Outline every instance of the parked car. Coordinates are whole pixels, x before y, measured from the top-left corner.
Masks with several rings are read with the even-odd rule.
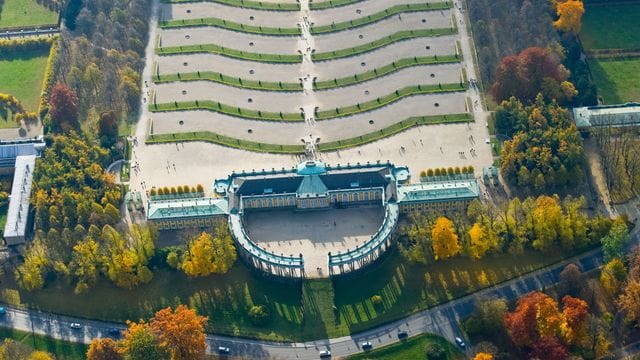
[[[319,352],[319,354],[320,358],[327,358],[331,357],[331,352],[328,350],[323,350]]]
[[[4,307],[0,307],[0,316],[5,315],[6,315],[7,312],[5,308]]]
[[[228,347],[220,346],[217,348],[218,354],[220,354],[225,355],[230,353],[230,348]]]
[[[401,330],[399,330],[397,335],[398,335],[399,340],[400,339],[405,339],[409,336],[408,335],[407,331]]]
[[[117,328],[110,328],[109,330],[108,328],[108,333],[111,337],[112,336],[116,337],[121,335],[121,329]]]
[[[455,341],[458,346],[462,348],[465,348],[466,346],[465,342],[459,337],[455,337]]]
[[[75,323],[71,323],[70,326],[73,329],[81,329],[82,327],[80,323],[79,323],[73,322]]]
[[[371,349],[372,347],[372,343],[370,341],[366,341],[361,344],[362,349],[366,351]]]

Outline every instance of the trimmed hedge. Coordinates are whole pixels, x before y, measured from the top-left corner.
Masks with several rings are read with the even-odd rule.
[[[197,100],[195,101],[186,101],[170,103],[150,104],[149,109],[153,112],[186,111],[189,110],[206,110],[220,113],[236,117],[258,120],[269,121],[299,122],[304,121],[304,117],[302,113],[265,112],[258,110],[254,110],[231,106],[214,101],[208,100]]]
[[[422,57],[405,58],[395,61],[390,64],[362,73],[351,76],[331,80],[317,81],[313,84],[315,90],[319,90],[330,89],[357,84],[388,75],[389,74],[411,66],[439,64],[456,63],[461,61],[460,57],[456,55],[448,55],[444,56]]]
[[[199,53],[212,53],[228,57],[251,61],[277,63],[298,63],[302,62],[302,55],[291,55],[269,54],[254,53],[241,51],[239,50],[226,48],[222,46],[213,44],[178,46],[170,47],[164,47],[156,48],[156,54],[161,55],[190,54]]]
[[[353,56],[372,51],[393,43],[414,38],[425,37],[430,37],[450,35],[457,33],[457,28],[452,28],[427,29],[415,30],[408,30],[400,31],[369,43],[364,44],[354,47],[334,51],[312,54],[312,60],[317,61],[324,61]]]
[[[55,65],[58,52],[59,46],[58,36],[56,36],[54,41],[51,46],[45,70],[44,79],[43,77],[42,87],[38,111],[38,114],[42,120],[48,111],[50,91],[54,83],[55,79],[54,74],[56,70]]]
[[[463,91],[466,90],[466,86],[457,82],[456,84],[422,85],[409,86],[395,91],[395,92],[373,100],[363,103],[335,109],[315,112],[315,120],[324,120],[348,116],[377,109],[386,106],[403,98],[416,95],[423,94]]]
[[[425,3],[406,4],[396,5],[371,15],[353,20],[329,24],[331,25],[313,26],[309,29],[312,34],[319,34],[335,32],[354,28],[377,22],[395,15],[406,12],[415,12],[424,11],[443,10],[452,8],[452,4],[449,0],[445,2]]]
[[[294,154],[300,154],[305,152],[304,145],[286,145],[268,144],[242,140],[217,134],[212,132],[204,131],[199,132],[181,133],[171,134],[149,135],[146,140],[146,144],[152,144],[167,143],[189,141],[200,141],[209,142],[229,147],[251,151],[271,153]]]
[[[9,57],[23,54],[29,52],[35,52],[48,53],[52,44],[58,40],[58,35],[53,37],[32,37],[13,40],[5,39],[0,39],[0,57]]]
[[[335,7],[339,7],[354,4],[365,0],[333,0],[314,2],[311,0],[309,3],[310,10],[319,10],[331,8]]]
[[[153,77],[155,83],[165,83],[183,81],[200,81],[198,80],[208,81],[241,88],[266,91],[275,91],[294,92],[303,91],[303,85],[300,83],[292,83],[257,81],[233,77],[216,72],[208,71],[204,72],[196,72],[159,75],[157,74]]]
[[[379,140],[396,134],[415,126],[434,124],[468,122],[472,120],[472,116],[467,113],[462,114],[455,114],[431,116],[427,116],[411,117],[388,127],[382,129],[378,131],[352,138],[325,143],[320,143],[317,147],[319,151],[333,151],[361,145]]]
[[[217,3],[230,6],[253,9],[263,10],[282,11],[299,11],[301,6],[297,3],[284,3],[266,2],[247,0],[161,0],[162,2],[167,3],[183,3],[206,2],[210,2]]]
[[[285,36],[296,36],[301,34],[301,30],[298,28],[279,28],[247,25],[217,18],[201,18],[199,19],[189,19],[165,21],[161,21],[158,25],[162,28],[166,28],[201,27],[210,26],[240,32],[264,35]]]

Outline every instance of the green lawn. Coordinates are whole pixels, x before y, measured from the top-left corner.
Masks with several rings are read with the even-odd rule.
[[[20,100],[27,111],[37,111],[48,57],[49,53],[49,49],[43,52],[35,52],[13,57],[0,57],[0,92],[14,95]],[[17,127],[17,125],[10,124],[10,127]],[[5,123],[1,118],[0,124]]]
[[[0,2],[0,28],[10,27],[25,26],[50,25],[57,24],[58,14],[37,3],[36,0],[4,0]]]
[[[62,281],[51,279],[44,289],[32,292],[20,291],[9,274],[1,279],[0,301],[58,313],[105,320],[120,321],[150,317],[158,309],[183,303],[197,309],[198,313],[210,317],[208,331],[217,333],[277,340],[309,340],[358,332],[400,318],[409,314],[470,293],[491,285],[558,261],[560,251],[544,254],[530,251],[516,257],[506,254],[488,257],[481,261],[458,258],[426,266],[409,264],[394,250],[383,262],[353,277],[332,280],[333,290],[329,280],[307,282],[303,284],[277,282],[254,275],[241,263],[236,264],[227,275],[190,279],[178,272],[164,269],[155,269],[152,283],[133,290],[120,289],[103,280],[86,294],[74,296],[73,288]],[[265,327],[252,326],[246,311],[253,304],[264,304],[272,315],[270,323]],[[380,295],[383,299],[382,307],[375,307],[370,300],[372,295]]]
[[[597,87],[598,95],[601,96],[606,104],[613,104],[634,101],[640,101],[640,58],[618,59],[601,59],[589,58],[588,63],[595,83]]]
[[[441,360],[453,360],[464,359],[464,355],[452,344],[441,337],[429,334],[423,334],[395,344],[376,349],[374,343],[374,349],[370,352],[358,354],[348,358],[351,360],[378,359],[383,360],[416,359],[425,359],[425,347],[429,344],[436,343],[441,345],[446,350],[446,356]]]
[[[619,3],[613,4],[587,5],[583,19],[582,29],[580,35],[583,45],[586,50],[597,49],[619,49],[640,48],[640,22],[637,21],[640,17],[640,3]]]
[[[6,328],[0,328],[0,341],[9,338],[25,344],[34,349],[48,352],[55,355],[56,359],[61,360],[80,360],[85,359],[85,355],[88,347],[84,344],[67,342],[40,335],[34,335],[30,333]]]

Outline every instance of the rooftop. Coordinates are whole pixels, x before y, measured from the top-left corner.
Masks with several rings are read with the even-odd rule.
[[[467,179],[465,180],[455,180],[421,183],[399,186],[397,190],[398,194],[398,203],[400,203],[440,201],[444,199],[456,200],[460,200],[478,198],[480,193],[476,179]]]
[[[176,199],[167,200],[149,201],[148,219],[153,220],[167,220],[175,218],[196,217],[220,215],[225,215],[228,211],[227,201],[223,199],[207,197],[202,197],[198,198]]]
[[[21,238],[23,239],[25,235],[29,208],[29,202],[32,185],[33,172],[35,168],[35,164],[36,154],[32,155],[23,155],[15,157],[15,170],[9,206],[7,214],[7,219],[4,230],[4,235],[8,243],[13,243],[12,239]]]
[[[607,105],[573,108],[573,115],[577,128],[588,128],[594,126],[615,126],[613,127],[640,125],[640,103],[625,103],[627,104]]]

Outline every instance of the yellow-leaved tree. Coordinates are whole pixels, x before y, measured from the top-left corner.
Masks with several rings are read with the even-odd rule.
[[[223,274],[227,272],[234,263],[237,257],[234,244],[226,226],[219,224],[216,228],[216,233],[215,237],[209,233],[203,232],[192,240],[185,254],[181,267],[184,272],[190,276],[206,276],[212,274]]]
[[[583,2],[580,0],[567,0],[558,2],[556,7],[556,11],[559,18],[554,22],[554,26],[559,30],[564,32],[568,32],[576,35],[580,32],[582,17],[585,11]]]
[[[436,260],[449,258],[455,256],[460,252],[461,248],[458,242],[458,237],[454,229],[452,221],[445,217],[438,217],[431,229],[432,240],[433,244],[432,243],[434,254]]]
[[[481,259],[492,246],[490,239],[485,230],[484,226],[476,222],[468,231],[470,239],[470,253],[473,258],[477,259]]]
[[[492,360],[494,359],[493,355],[486,353],[480,352],[475,355],[474,360]]]

